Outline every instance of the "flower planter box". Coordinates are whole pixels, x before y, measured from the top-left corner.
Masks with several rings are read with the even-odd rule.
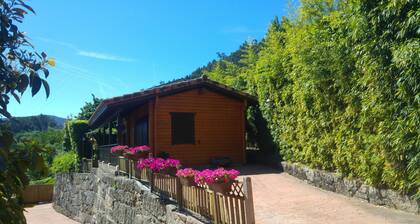
[[[231,180],[230,182],[222,183],[217,183],[207,184],[210,190],[211,190],[217,193],[226,194],[230,192],[231,191],[231,187],[233,183]]]
[[[162,169],[159,173],[166,174],[171,176],[175,176],[177,171],[177,168],[173,167],[170,167]]]
[[[192,186],[196,186],[197,185],[194,180],[194,177],[179,177],[180,179],[181,184],[184,186],[188,186],[188,187]]]
[[[128,159],[136,161],[140,159],[144,159],[147,158],[148,154],[149,153],[144,152],[146,153],[138,153],[134,154],[126,153],[125,152],[124,157],[128,158]]]

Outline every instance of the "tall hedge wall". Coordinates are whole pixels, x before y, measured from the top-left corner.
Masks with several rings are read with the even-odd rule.
[[[250,41],[242,45],[239,50],[228,56],[222,55],[220,59],[193,73],[207,74],[211,78],[249,92],[258,96],[260,110],[284,159],[331,171],[336,171],[350,177],[360,178],[375,186],[392,188],[412,193],[419,192],[420,182],[420,36],[418,28],[420,21],[420,14],[417,1],[395,1],[361,0],[352,1],[302,0],[294,17],[285,18],[280,22],[276,19],[270,24],[267,34],[261,42]]]
[[[89,125],[87,120],[69,120],[65,122],[64,144],[66,151],[74,150],[77,154],[79,159],[83,157],[90,158],[92,154],[92,146],[88,139],[85,137],[86,133],[90,131]]]

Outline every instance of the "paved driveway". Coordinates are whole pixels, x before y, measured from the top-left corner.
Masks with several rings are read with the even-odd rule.
[[[57,212],[52,208],[52,203],[47,203],[49,204],[41,204],[30,207],[25,208],[26,212],[24,212],[24,214],[26,218],[28,224],[44,224],[48,223],[53,224],[74,224],[79,223]]]
[[[296,178],[285,173],[280,173],[274,169],[258,166],[247,166],[240,169],[242,173],[252,177],[256,223],[261,224],[304,224],[355,223],[359,224],[366,223],[379,223],[383,224],[388,223],[420,223],[420,216],[386,208],[377,206],[352,198],[331,192],[325,191],[307,184]]]

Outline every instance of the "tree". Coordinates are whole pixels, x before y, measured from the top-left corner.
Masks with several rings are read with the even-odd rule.
[[[32,46],[23,32],[18,29],[17,23],[21,23],[28,11],[34,13],[33,9],[21,0],[1,0],[0,3],[0,109],[0,115],[10,118],[12,115],[8,112],[7,108],[11,95],[20,103],[20,97],[25,91],[29,87],[33,96],[39,92],[42,85],[48,98],[50,91],[49,86],[45,79],[41,78],[42,73],[46,79],[50,73],[45,65],[49,64],[55,66],[54,60],[48,59],[46,53],[39,54],[33,50]],[[12,133],[4,127],[0,127],[0,223],[26,223],[23,213],[23,207],[22,192],[25,186],[29,184],[29,179],[25,172],[29,169],[33,171],[40,171],[45,170],[45,165],[40,154],[44,149],[29,146],[24,148],[15,147],[15,141]]]
[[[92,95],[92,101],[90,102],[85,102],[85,105],[82,107],[80,112],[76,118],[76,119],[81,120],[89,120],[91,116],[92,116],[96,109],[102,101],[102,99],[98,98],[93,94]]]
[[[41,78],[41,72],[46,79],[49,74],[49,70],[45,68],[46,64],[55,65],[55,61],[51,59],[47,59],[47,55],[43,52],[40,54],[34,51],[30,51],[33,47],[23,32],[18,29],[17,24],[22,22],[27,11],[34,13],[32,8],[21,0],[8,0],[0,2],[1,23],[0,24],[0,81],[0,93],[0,114],[7,117],[12,117],[7,110],[7,105],[10,99],[10,95],[14,97],[16,101],[20,102],[20,98],[19,94],[22,95],[29,85],[33,97],[37,93],[43,85],[48,98],[50,91],[49,86],[45,79]]]

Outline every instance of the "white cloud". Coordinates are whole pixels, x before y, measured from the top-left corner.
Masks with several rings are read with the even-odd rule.
[[[130,62],[135,61],[135,59],[118,56],[113,54],[105,53],[99,53],[99,52],[83,50],[71,43],[60,41],[55,40],[47,38],[40,37],[36,39],[38,39],[42,41],[59,45],[69,48],[75,51],[76,51],[77,55],[92,58],[103,60],[118,61]]]
[[[110,54],[96,52],[90,51],[79,50],[77,53],[79,55],[92,58],[105,60],[118,61],[124,61],[129,62],[134,61],[134,59],[122,57]]]

